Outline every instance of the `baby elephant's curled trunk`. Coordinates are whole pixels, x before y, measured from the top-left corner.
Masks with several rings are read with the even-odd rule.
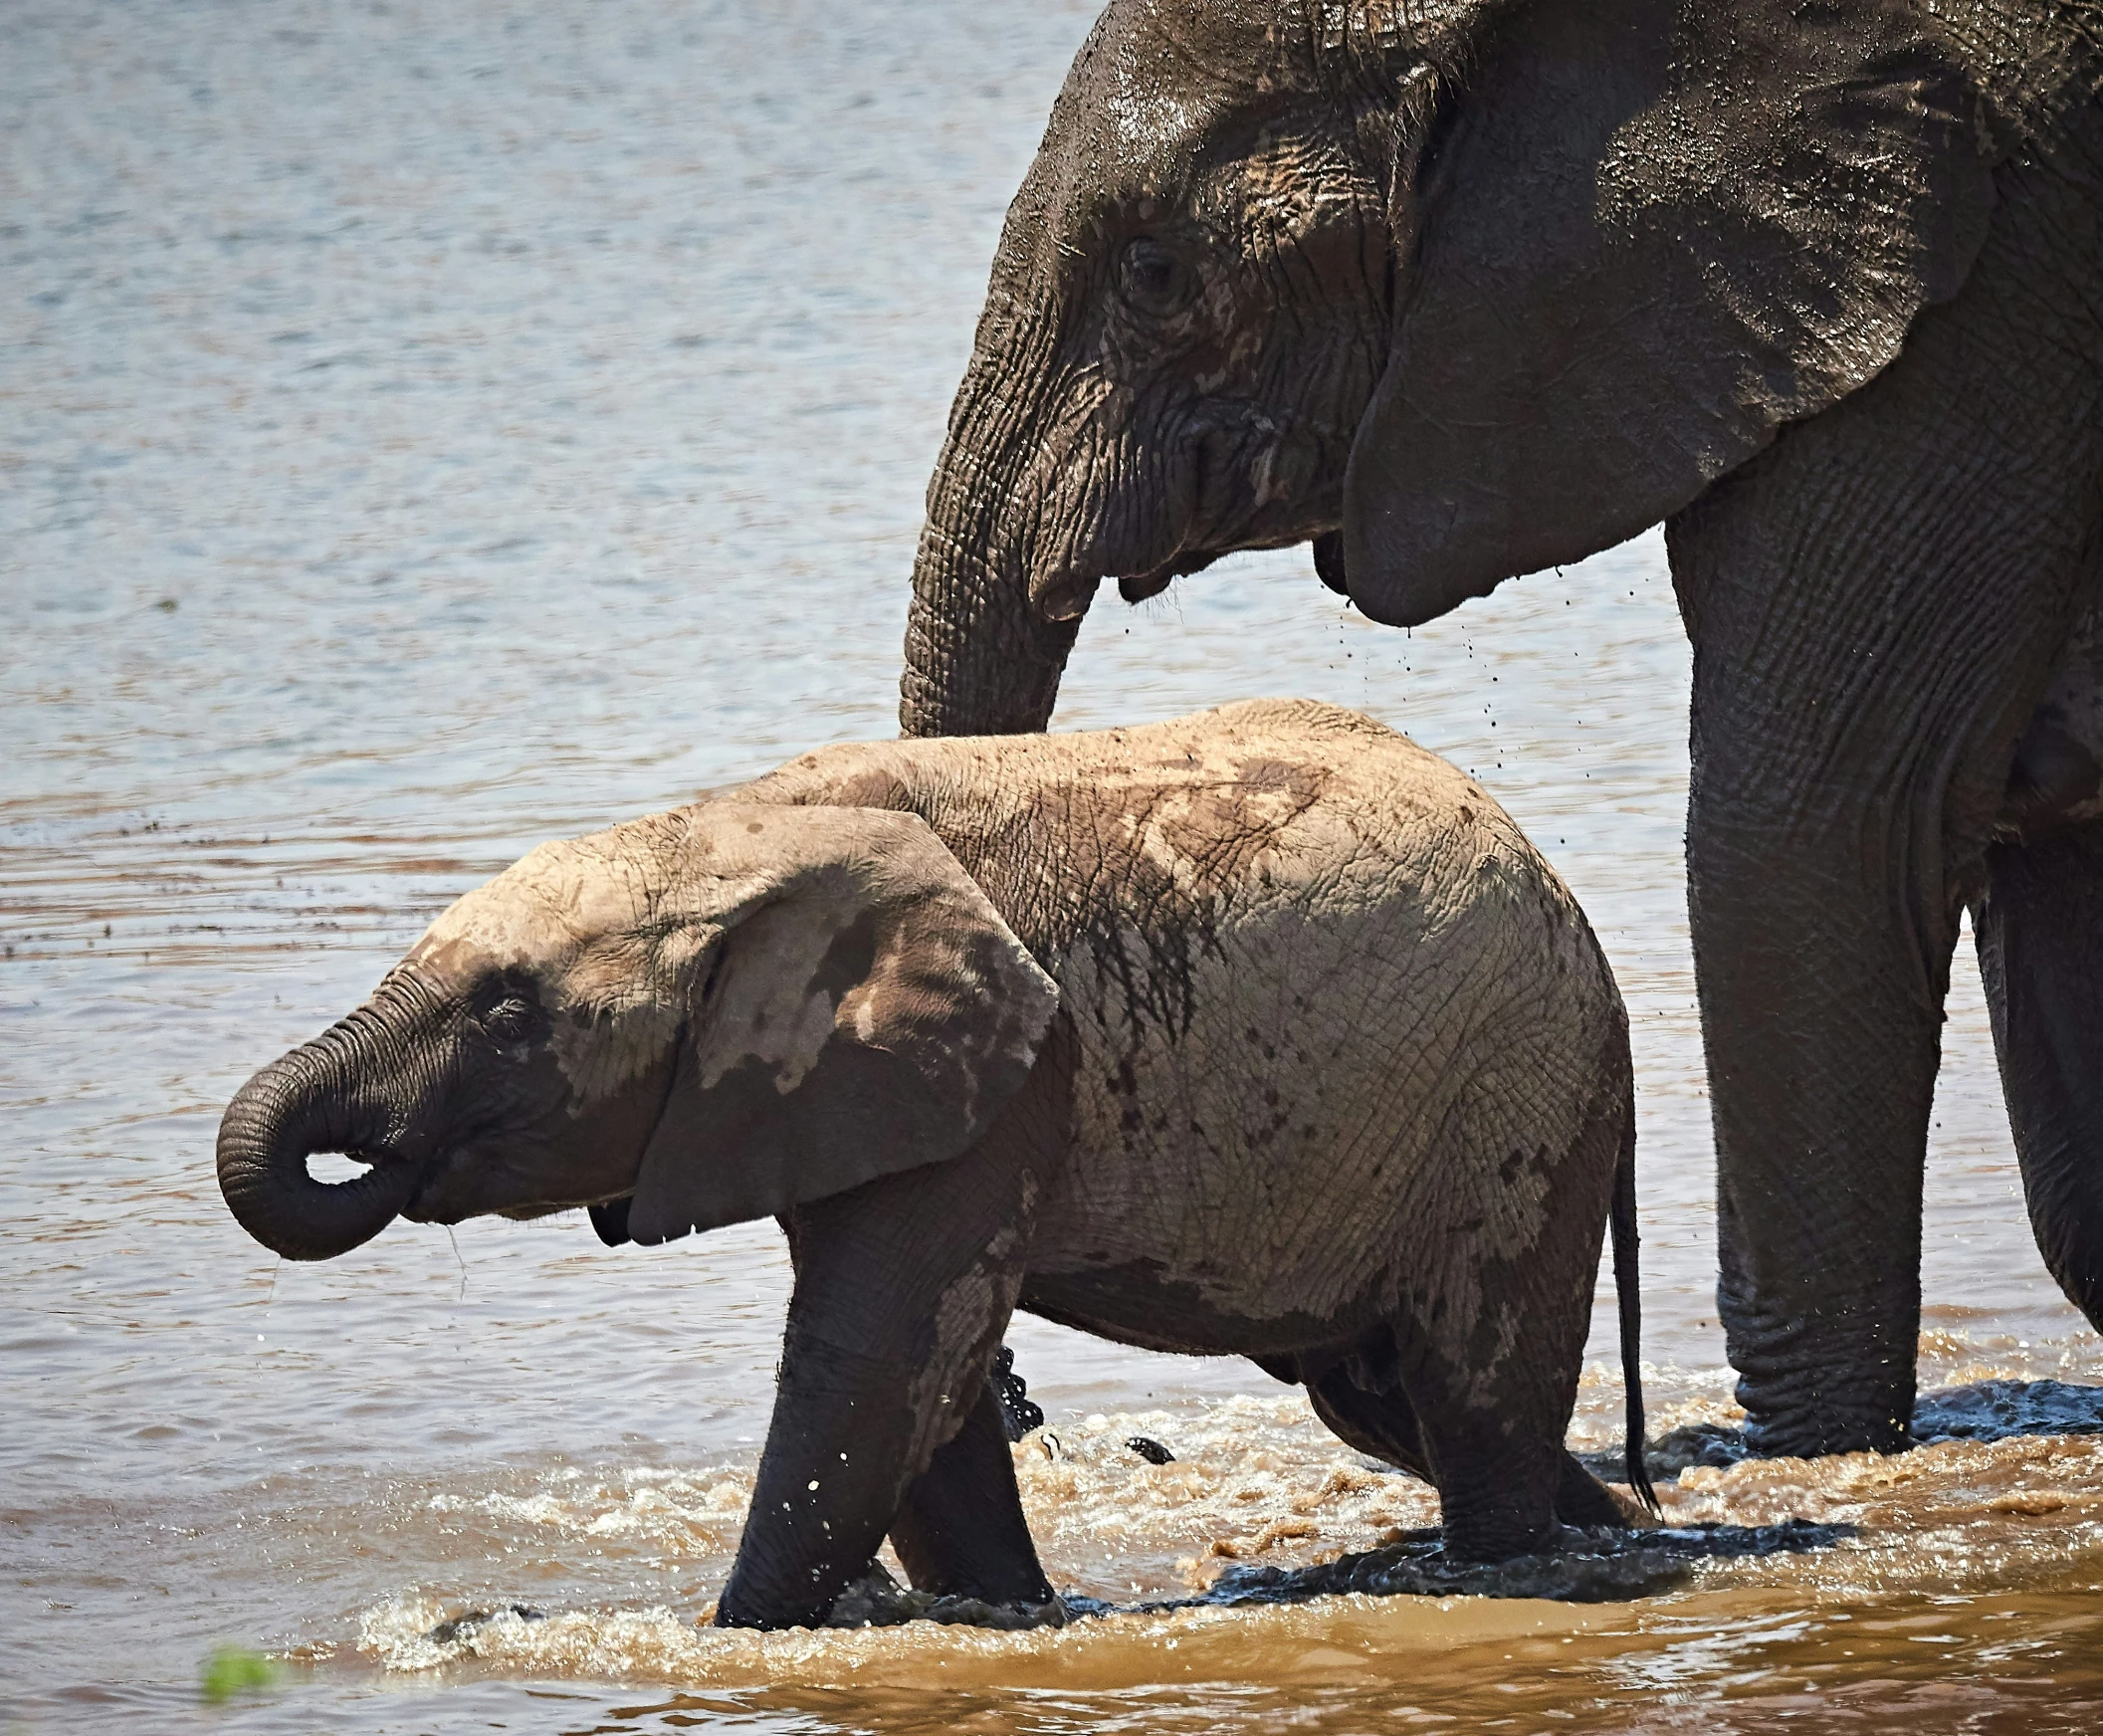
[[[223,1194],[236,1219],[260,1242],[288,1259],[323,1261],[359,1245],[382,1230],[408,1203],[420,1175],[417,1166],[403,1161],[378,1161],[363,1175],[335,1185],[315,1181],[306,1169],[309,1157],[324,1151],[366,1155],[379,1143],[379,1130],[348,1087],[355,1034],[346,1023],[292,1051],[258,1073],[238,1092],[222,1119],[217,1142],[217,1171]]]

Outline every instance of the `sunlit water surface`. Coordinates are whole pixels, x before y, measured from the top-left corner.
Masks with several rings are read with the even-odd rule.
[[[823,741],[888,735],[919,503],[1002,212],[1090,8],[1065,0],[726,3],[23,3],[0,9],[0,1681],[11,1726],[338,1731],[727,1727],[803,1730],[2094,1729],[2103,1713],[2103,1439],[2063,1435],[1939,1444],[1903,1457],[1693,1469],[1665,1497],[1681,1519],[1840,1518],[1860,1533],[1831,1551],[1704,1567],[1686,1590],[1617,1606],[1397,1599],[1117,1618],[1019,1636],[940,1628],[756,1637],[696,1628],[732,1555],[767,1409],[785,1266],[771,1225],[609,1252],[578,1218],[393,1230],[331,1265],[280,1265],[230,1222],[210,1172],[215,1118],[248,1071],[351,1006],[443,904],[532,844],[675,802]],[[1058,724],[1134,722],[1257,692],[1310,694],[1369,710],[1486,778],[1575,884],[1610,952],[1634,1018],[1654,1425],[1733,1416],[1713,1313],[1710,1164],[1680,868],[1687,659],[1654,537],[1403,636],[1339,609],[1298,552],[1230,560],[1138,612],[1106,601],[1086,625]],[[1367,1468],[1250,1366],[1148,1357],[1023,1320],[1012,1336],[1051,1432],[1016,1449],[1032,1520],[1060,1585],[1116,1601],[1182,1593],[1231,1561],[1308,1562],[1435,1518],[1428,1490]],[[1923,1383],[2103,1376],[2098,1343],[2049,1285],[2025,1230],[1970,949],[1959,956],[1930,1169]],[[289,1658],[279,1690],[200,1711],[198,1660],[229,1641]],[[1620,1392],[1602,1310],[1575,1432],[1582,1446],[1615,1439]],[[518,1603],[545,1613],[429,1640],[441,1619]],[[1140,1431],[1178,1455],[1152,1467],[1121,1445]]]

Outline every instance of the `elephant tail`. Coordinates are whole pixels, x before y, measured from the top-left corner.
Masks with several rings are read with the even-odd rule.
[[[1613,1184],[1609,1221],[1625,1394],[1625,1465],[1631,1489],[1653,1515],[1661,1511],[1645,1462],[1645,1421],[1640,1363],[1641,1315],[1635,1176],[1635,1123],[1631,1091]]]

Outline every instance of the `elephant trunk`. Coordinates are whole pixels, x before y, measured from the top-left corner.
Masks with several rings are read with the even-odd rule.
[[[381,1155],[392,1131],[357,1089],[361,1057],[373,1046],[368,1009],[282,1057],[253,1077],[236,1095],[222,1119],[217,1142],[217,1171],[223,1194],[236,1219],[257,1240],[288,1259],[320,1261],[344,1253],[376,1235],[410,1202],[424,1167],[398,1155]],[[318,1183],[308,1174],[307,1159],[324,1151],[358,1156],[373,1165],[364,1175],[338,1184]]]
[[[1035,605],[1029,593],[1029,543],[1036,534],[1035,513],[1017,489],[1032,453],[1027,434],[1033,407],[1042,396],[1043,357],[1020,352],[1041,347],[1009,341],[975,356],[952,411],[950,430],[930,489],[927,520],[916,558],[900,708],[901,728],[908,737],[1030,733],[1047,726],[1087,599],[1052,612]]]

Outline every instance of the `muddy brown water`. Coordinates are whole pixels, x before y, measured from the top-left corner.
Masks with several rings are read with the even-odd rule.
[[[0,14],[0,1729],[995,1731],[2095,1729],[2103,1707],[2103,1435],[1952,1440],[1897,1457],[1693,1468],[1665,1493],[1679,1520],[1842,1520],[1856,1535],[1819,1553],[1707,1564],[1680,1590],[1617,1605],[1343,1597],[1292,1607],[1125,1615],[1025,1635],[936,1628],[751,1637],[696,1628],[730,1561],[765,1417],[785,1269],[771,1226],[610,1252],[578,1218],[391,1230],[332,1265],[280,1265],[234,1228],[210,1174],[217,1112],[249,1070],[350,1006],[445,902],[532,844],[671,803],[826,740],[887,735],[919,504],[999,222],[1090,8],[1065,1],[807,4],[18,3]],[[1298,551],[1228,561],[1138,612],[1105,601],[1085,627],[1060,725],[1152,719],[1246,693],[1307,693],[1369,710],[1483,776],[1568,874],[1603,936],[1634,1015],[1653,1425],[1733,1416],[1713,1314],[1710,1162],[1680,876],[1687,658],[1654,537],[1401,635],[1339,610]],[[1053,1436],[1017,1448],[1026,1500],[1056,1581],[1113,1603],[1179,1595],[1229,1563],[1308,1563],[1436,1517],[1428,1490],[1369,1468],[1250,1366],[1146,1356],[1023,1320],[1012,1337]],[[1970,948],[1959,956],[1928,1180],[1924,1384],[2103,1379],[2103,1349],[2051,1287],[2026,1234]],[[197,1666],[220,1643],[281,1653],[277,1690],[203,1709]],[[1573,1436],[1612,1443],[1620,1395],[1603,1308]],[[541,1611],[432,1640],[440,1621],[517,1604]],[[1176,1454],[1157,1467],[1121,1444],[1143,1432]]]

